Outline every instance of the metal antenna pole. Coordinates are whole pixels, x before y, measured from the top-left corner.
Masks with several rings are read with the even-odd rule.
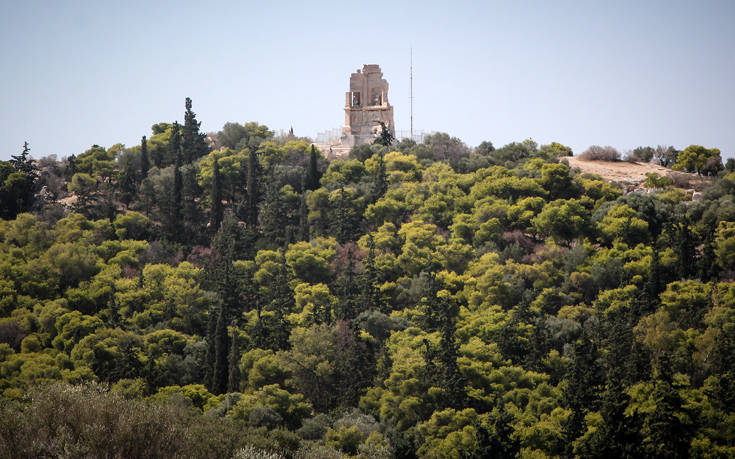
[[[412,141],[414,139],[413,132],[413,86],[412,81],[413,83],[412,60],[412,47],[410,47],[410,137]]]

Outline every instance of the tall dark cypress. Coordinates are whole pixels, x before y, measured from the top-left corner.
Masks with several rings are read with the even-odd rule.
[[[365,310],[375,310],[387,314],[389,313],[388,307],[388,303],[384,301],[378,286],[380,283],[380,274],[376,266],[375,242],[372,233],[368,233],[368,255],[364,263],[364,270],[360,277],[359,288],[360,286],[360,304],[362,304]]]
[[[321,177],[318,168],[318,160],[316,152],[314,145],[312,145],[311,148],[309,163],[307,171],[306,182],[305,189],[312,190],[316,190],[319,186],[319,181]]]
[[[248,164],[247,187],[248,206],[247,204],[246,222],[249,228],[256,228],[258,221],[258,203],[260,196],[258,186],[258,177],[259,167],[256,154],[253,150],[249,153]]]
[[[696,245],[690,228],[688,219],[685,215],[678,224],[676,235],[677,239],[676,243],[676,247],[678,254],[677,273],[679,278],[689,278],[694,275],[697,266],[695,262]]]
[[[308,210],[306,203],[306,192],[303,192],[300,200],[299,219],[299,240],[304,241],[309,241],[309,235]]]
[[[210,229],[213,233],[218,231],[223,217],[222,194],[222,182],[217,159],[213,159],[213,179],[211,193],[211,198],[212,204],[210,222]]]
[[[191,99],[187,97],[185,103],[185,118],[182,135],[182,146],[184,153],[184,159],[186,163],[190,163],[206,154],[208,149],[206,143],[204,134],[199,131],[201,123],[196,120],[196,116],[192,109],[192,103]]]
[[[685,411],[684,402],[673,382],[673,374],[671,362],[667,354],[658,357],[657,365],[657,376],[652,397],[655,402],[655,409],[645,417],[642,430],[647,434],[643,440],[644,456],[654,458],[669,458],[673,459],[689,457],[688,451],[693,427],[685,420],[689,417],[681,415]]]
[[[334,235],[338,242],[342,244],[354,238],[357,231],[359,231],[360,220],[362,216],[352,205],[346,193],[344,187],[340,187],[336,201],[331,207],[330,224],[330,232]]]
[[[171,155],[175,158],[174,173],[174,181],[171,199],[171,203],[169,227],[169,234],[174,240],[178,239],[179,233],[178,229],[181,225],[181,211],[183,196],[182,197],[183,183],[181,170],[182,162],[182,156],[180,142],[180,131],[178,123],[175,121],[171,138],[169,145]]]
[[[597,409],[597,392],[601,384],[601,373],[597,359],[597,348],[584,330],[582,336],[574,346],[574,354],[568,366],[566,389],[563,394],[563,404],[572,411],[564,427],[564,432],[568,446],[568,454],[572,454],[572,443],[586,430],[585,416],[588,412]]]
[[[229,341],[227,330],[227,323],[226,314],[224,306],[220,306],[218,313],[217,321],[214,338],[215,346],[215,358],[212,379],[212,390],[214,394],[218,395],[226,392],[228,380],[228,363]]]
[[[228,375],[228,385],[227,392],[239,392],[240,380],[240,373],[239,368],[240,354],[239,345],[237,337],[237,332],[235,331],[231,339],[229,356],[228,359],[229,366]]]
[[[374,202],[381,198],[387,190],[388,186],[386,167],[382,153],[378,155],[378,164],[373,176],[370,192],[370,200]]]
[[[714,228],[710,228],[706,233],[699,262],[699,276],[702,282],[707,282],[717,279],[719,272],[716,260],[715,247],[715,233]]]
[[[337,289],[339,297],[334,313],[337,320],[353,320],[359,313],[358,309],[359,293],[358,286],[355,281],[356,269],[355,256],[352,244],[346,246],[346,266],[343,267],[341,274],[337,282]]]
[[[141,143],[141,156],[140,160],[141,164],[141,180],[146,178],[150,165],[148,154],[147,144],[147,140],[146,136],[142,136]]]
[[[645,289],[646,311],[641,312],[653,312],[657,307],[659,300],[659,296],[662,290],[661,267],[658,249],[654,243],[651,260],[649,266],[647,279],[644,288]]]
[[[206,363],[207,367],[205,384],[211,393],[214,391],[214,383],[213,378],[216,359],[215,345],[216,339],[216,326],[218,317],[217,310],[212,308],[208,311],[207,334],[206,340],[207,342],[207,348]]]

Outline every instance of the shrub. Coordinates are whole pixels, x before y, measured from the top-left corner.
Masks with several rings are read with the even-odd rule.
[[[648,188],[665,188],[671,185],[671,179],[665,176],[661,176],[656,173],[646,173],[646,179],[644,185]]]
[[[611,146],[605,146],[593,145],[579,155],[579,160],[592,161],[620,161],[621,155],[618,150]]]
[[[635,162],[643,162],[647,163],[651,161],[654,157],[656,151],[653,147],[647,146],[646,147],[640,146],[627,153],[625,159],[626,161]]]
[[[690,184],[690,179],[689,174],[683,173],[672,172],[667,174],[667,178],[670,180],[670,184],[675,187],[682,188],[689,188]]]

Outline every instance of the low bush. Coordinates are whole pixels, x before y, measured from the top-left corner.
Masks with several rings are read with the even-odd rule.
[[[621,155],[618,150],[611,146],[605,146],[593,145],[579,155],[579,160],[592,161],[620,161]]]

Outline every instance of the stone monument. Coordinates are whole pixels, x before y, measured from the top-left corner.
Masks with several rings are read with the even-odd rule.
[[[391,133],[395,135],[393,108],[388,101],[388,82],[384,79],[379,65],[367,64],[350,76],[350,89],[346,94],[345,117],[345,125],[342,130],[341,145],[345,147],[353,147],[357,145],[372,143],[381,131],[381,121]]]

